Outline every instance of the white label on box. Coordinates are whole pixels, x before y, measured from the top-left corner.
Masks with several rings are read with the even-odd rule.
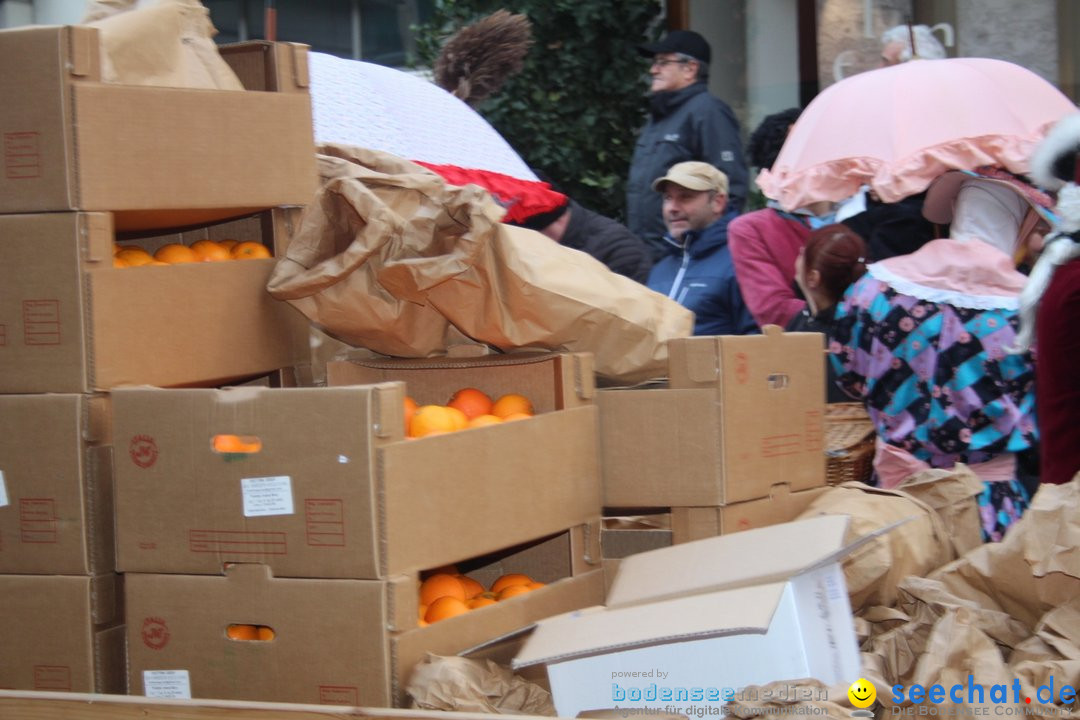
[[[0,507],[5,507],[9,505],[9,501],[3,471],[0,469]]]
[[[146,697],[173,699],[191,699],[191,693],[189,673],[187,670],[148,670],[143,672],[144,689]]]
[[[291,487],[291,478],[287,476],[272,476],[274,477],[250,478],[242,478],[243,512],[245,517],[284,515],[294,514],[294,508]]]

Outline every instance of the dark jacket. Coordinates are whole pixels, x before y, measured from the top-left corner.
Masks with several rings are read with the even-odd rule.
[[[730,209],[723,216],[700,232],[689,231],[682,236],[683,244],[665,235],[667,254],[655,263],[649,276],[648,287],[672,298],[695,313],[694,335],[741,335],[758,333],[758,328],[741,296],[727,241],[727,224],[738,213]]]
[[[571,200],[569,204],[570,217],[561,240],[561,245],[588,253],[606,265],[609,269],[644,284],[647,280],[652,264],[651,254],[647,245],[619,222],[590,210]]]
[[[823,347],[823,352],[827,349],[831,333],[835,323],[834,318],[836,305],[821,311],[816,315],[812,315],[808,307],[795,314],[784,330],[791,332],[817,332],[825,335]],[[852,402],[856,399],[848,396],[837,383],[836,372],[831,362],[826,358],[825,366],[826,370],[826,403]]]
[[[740,210],[747,194],[748,172],[743,156],[739,123],[729,105],[709,93],[704,83],[696,83],[679,91],[656,93],[651,98],[651,117],[638,137],[629,172],[627,188],[627,225],[633,233],[647,242],[653,249],[654,259],[662,253],[665,230],[661,212],[662,197],[650,186],[655,179],[664,175],[671,166],[679,162],[694,160],[708,162],[724,172],[729,179],[728,208],[734,210]]]

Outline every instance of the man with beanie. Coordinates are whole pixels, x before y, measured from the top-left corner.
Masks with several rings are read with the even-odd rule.
[[[539,232],[564,246],[587,253],[606,265],[610,270],[644,284],[647,279],[652,263],[651,251],[642,240],[634,235],[623,225],[615,220],[590,210],[568,198],[566,202],[550,211],[529,217],[522,225]]]
[[[668,231],[664,238],[666,254],[657,261],[649,275],[648,287],[675,300],[695,313],[694,335],[728,335],[757,333],[757,326],[741,297],[727,240],[727,224],[737,213],[727,207],[728,178],[721,171],[705,162],[689,161],[676,164],[662,177],[656,179],[652,186],[662,201],[662,216]]]
[[[739,123],[729,105],[708,92],[707,82],[711,51],[708,42],[696,32],[675,29],[658,43],[639,46],[638,52],[652,59],[651,74],[650,116],[638,138],[630,166],[627,190],[627,224],[630,230],[653,248],[654,258],[663,253],[664,226],[659,195],[652,190],[653,182],[665,174],[676,163],[694,160],[706,162],[722,171],[729,180],[728,209],[737,212],[742,208],[748,189],[748,172],[743,156]]]

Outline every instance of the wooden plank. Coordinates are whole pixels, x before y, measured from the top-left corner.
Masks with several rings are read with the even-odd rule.
[[[0,717],[22,720],[342,720],[358,718],[368,718],[384,720],[492,720],[490,714],[407,709],[371,708],[305,704],[270,703],[222,700],[166,700],[137,696],[0,690]],[[500,715],[500,720],[536,720],[535,716],[519,715]]]

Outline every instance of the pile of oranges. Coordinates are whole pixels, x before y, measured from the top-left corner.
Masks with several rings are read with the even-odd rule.
[[[487,393],[472,387],[456,390],[445,405],[419,405],[408,395],[404,399],[405,431],[407,437],[416,438],[532,417],[535,413],[533,405],[527,397],[514,393],[504,394],[493,400]]]
[[[419,591],[419,625],[423,626],[529,592],[545,585],[522,573],[510,573],[502,575],[486,588],[477,580],[456,572],[455,568],[450,567],[430,575],[421,583]]]
[[[148,265],[166,265],[199,262],[221,261],[272,257],[270,250],[263,244],[253,241],[219,240],[202,239],[188,245],[177,243],[171,243],[161,246],[153,255],[141,247],[129,245],[114,245],[113,267],[134,267]]]

